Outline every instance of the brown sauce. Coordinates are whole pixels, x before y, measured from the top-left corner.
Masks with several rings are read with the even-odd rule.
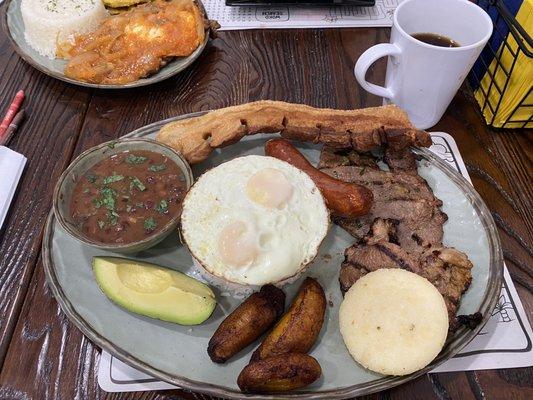
[[[119,153],[97,163],[81,176],[75,186],[70,203],[70,214],[78,227],[88,238],[107,244],[131,243],[141,240],[163,228],[172,218],[181,212],[181,205],[186,189],[186,180],[179,167],[165,156],[154,152],[140,150],[128,152]]]
[[[460,47],[460,44],[452,39],[442,35],[431,33],[415,33],[410,36],[418,40],[431,45],[441,47]]]

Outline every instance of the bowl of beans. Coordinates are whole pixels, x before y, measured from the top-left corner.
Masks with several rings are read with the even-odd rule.
[[[55,188],[53,200],[53,207],[56,218],[63,229],[81,242],[100,249],[122,253],[132,253],[144,250],[155,245],[176,229],[180,218],[183,198],[193,182],[193,176],[189,165],[181,155],[168,146],[149,139],[125,139],[104,143],[86,151],[76,158],[62,174]]]

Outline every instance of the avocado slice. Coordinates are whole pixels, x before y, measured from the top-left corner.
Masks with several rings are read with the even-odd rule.
[[[134,313],[183,325],[199,325],[210,317],[217,303],[213,291],[206,285],[182,273],[156,265],[144,262],[116,257],[93,257],[93,270],[98,284],[105,295],[115,303]]]

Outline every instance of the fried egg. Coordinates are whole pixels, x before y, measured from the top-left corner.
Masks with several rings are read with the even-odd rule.
[[[220,165],[204,173],[190,189],[184,200],[181,221],[182,236],[193,256],[203,268],[217,277],[233,283],[244,285],[263,285],[269,283],[279,283],[300,273],[314,258],[329,226],[329,213],[319,189],[307,174],[285,162],[271,157],[251,155],[237,158]]]

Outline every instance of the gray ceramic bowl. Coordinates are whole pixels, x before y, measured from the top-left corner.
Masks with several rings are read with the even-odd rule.
[[[88,245],[104,250],[127,254],[144,250],[153,246],[158,243],[176,229],[180,218],[180,214],[176,215],[161,229],[139,241],[121,244],[108,244],[93,240],[82,233],[73,221],[69,211],[72,192],[79,177],[84,175],[92,166],[112,155],[127,151],[146,150],[165,155],[169,159],[177,164],[185,178],[187,191],[193,183],[193,176],[189,165],[181,155],[168,146],[149,139],[123,139],[104,143],[89,149],[76,158],[61,175],[56,185],[53,196],[53,208],[55,216],[63,229],[76,239]]]

